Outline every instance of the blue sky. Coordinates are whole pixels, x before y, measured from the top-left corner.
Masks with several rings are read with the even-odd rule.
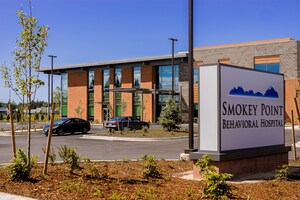
[[[50,59],[46,55],[53,54],[57,56],[54,62],[55,65],[62,65],[80,63],[101,61],[167,54],[171,54],[171,42],[167,38],[172,37],[179,39],[175,44],[175,52],[188,50],[188,0],[32,0],[33,15],[38,18],[40,25],[49,25],[50,29],[47,47],[40,67],[46,67],[50,65]],[[300,0],[194,0],[194,47],[278,38],[289,37],[300,40]],[[15,41],[20,30],[16,13],[22,7],[24,12],[29,12],[27,0],[0,0],[0,64],[6,63],[9,67],[12,60],[11,52],[15,46]],[[0,84],[0,101],[7,102],[9,94],[8,89],[3,89],[3,80]],[[47,87],[45,86],[38,91],[37,100],[47,100]],[[55,78],[55,86],[60,84],[59,78]],[[12,92],[12,99],[18,101],[17,97]],[[46,75],[40,77],[47,81]]]

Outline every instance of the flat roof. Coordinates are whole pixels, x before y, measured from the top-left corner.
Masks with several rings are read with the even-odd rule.
[[[168,55],[155,56],[151,56],[136,58],[125,59],[96,62],[90,62],[86,63],[74,64],[59,66],[54,66],[53,69],[54,71],[73,69],[78,69],[94,67],[101,67],[116,65],[132,64],[137,63],[141,63],[155,61],[159,61],[168,60],[172,59],[172,54],[168,54]],[[176,59],[181,58],[185,58],[189,57],[187,52],[183,52],[183,53],[174,54],[174,58]],[[45,73],[50,72],[51,68],[50,66],[44,68],[40,68],[39,72],[43,72]]]

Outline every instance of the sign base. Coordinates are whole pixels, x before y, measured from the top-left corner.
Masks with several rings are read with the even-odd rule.
[[[210,164],[214,165],[219,173],[229,173],[234,175],[233,179],[234,178],[241,178],[245,176],[255,174],[269,172],[274,172],[277,167],[282,165],[284,164],[288,164],[288,151],[286,152],[271,155],[267,155],[254,157],[238,159],[230,160],[218,161],[214,161]],[[194,165],[198,161],[196,160],[192,160],[194,161],[193,170],[193,177],[198,179],[202,177],[199,173],[199,168]]]

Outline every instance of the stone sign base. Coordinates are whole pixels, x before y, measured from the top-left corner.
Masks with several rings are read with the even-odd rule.
[[[219,161],[214,161],[210,164],[216,166],[218,172],[223,173],[229,173],[234,175],[234,178],[240,178],[247,175],[268,172],[274,172],[277,167],[282,165],[284,164],[288,164],[288,152],[285,152],[276,154],[269,155],[259,156],[247,158]],[[196,161],[198,160],[194,160],[193,171],[193,177],[196,178],[201,178],[200,174],[199,173],[199,168],[195,166]]]

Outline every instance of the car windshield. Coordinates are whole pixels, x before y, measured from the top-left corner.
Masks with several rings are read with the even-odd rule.
[[[67,118],[63,118],[59,119],[55,121],[54,120],[54,124],[62,124],[68,120]]]

